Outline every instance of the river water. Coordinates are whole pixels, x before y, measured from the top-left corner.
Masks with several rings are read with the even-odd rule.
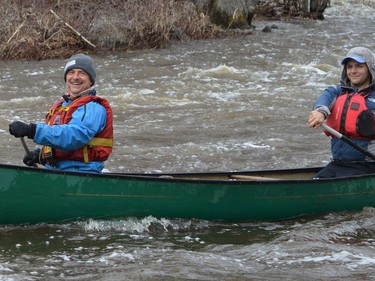
[[[115,150],[105,166],[109,172],[181,172],[226,171],[324,166],[330,158],[329,140],[321,131],[307,128],[307,119],[312,104],[325,86],[337,83],[341,73],[340,61],[350,48],[359,45],[375,50],[373,21],[375,2],[359,0],[341,1],[335,0],[325,14],[325,21],[253,21],[257,28],[252,35],[226,39],[198,41],[175,44],[163,50],[138,51],[117,55],[94,57],[98,67],[97,92],[111,102],[115,117]],[[16,225],[0,225],[0,280],[370,280],[375,277],[375,208],[366,208],[361,212],[328,214],[280,222],[221,223],[196,220],[185,220],[148,217],[117,220],[91,220],[60,224]],[[8,123],[17,119],[32,122],[42,122],[46,112],[53,101],[63,93],[63,59],[34,62],[0,62],[0,129],[1,163],[22,165],[23,149],[20,142],[8,134]],[[260,29],[274,23],[278,28],[264,34]],[[28,140],[29,147],[36,145]]]

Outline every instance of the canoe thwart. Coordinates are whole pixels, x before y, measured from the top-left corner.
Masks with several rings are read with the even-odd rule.
[[[230,179],[241,180],[263,180],[267,181],[272,180],[282,180],[279,178],[268,177],[258,176],[242,175],[230,175],[229,177]]]

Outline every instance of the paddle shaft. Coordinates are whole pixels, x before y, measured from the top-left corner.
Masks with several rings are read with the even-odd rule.
[[[371,153],[367,150],[361,147],[352,141],[347,137],[343,135],[337,131],[330,127],[324,123],[322,124],[322,128],[351,146],[360,152],[372,159],[375,160],[375,155]]]
[[[23,148],[24,146],[24,149],[27,155],[31,158],[32,158],[32,155],[25,141],[24,137],[22,137],[20,138]],[[37,167],[37,165],[35,162],[34,167]]]
[[[27,145],[24,139],[24,137],[21,137],[20,139],[23,147],[25,151],[28,156],[31,156],[31,154],[30,150],[29,150]]]

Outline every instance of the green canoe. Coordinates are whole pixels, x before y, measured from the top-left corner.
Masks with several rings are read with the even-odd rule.
[[[67,221],[81,219],[117,218],[153,216],[159,218],[176,218],[233,221],[277,221],[305,215],[320,214],[330,212],[359,210],[367,206],[375,206],[375,175],[368,175],[334,179],[311,180],[312,175],[320,168],[242,172],[221,172],[174,174],[122,174],[118,173],[98,174],[57,172],[39,168],[33,168],[10,165],[0,165],[0,224],[16,224]]]

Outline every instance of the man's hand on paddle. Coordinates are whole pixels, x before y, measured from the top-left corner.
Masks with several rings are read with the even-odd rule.
[[[20,121],[15,121],[10,124],[9,125],[9,130],[10,134],[18,138],[27,136],[29,139],[33,139],[35,135],[36,129],[36,125],[32,123],[28,124],[25,123]]]

